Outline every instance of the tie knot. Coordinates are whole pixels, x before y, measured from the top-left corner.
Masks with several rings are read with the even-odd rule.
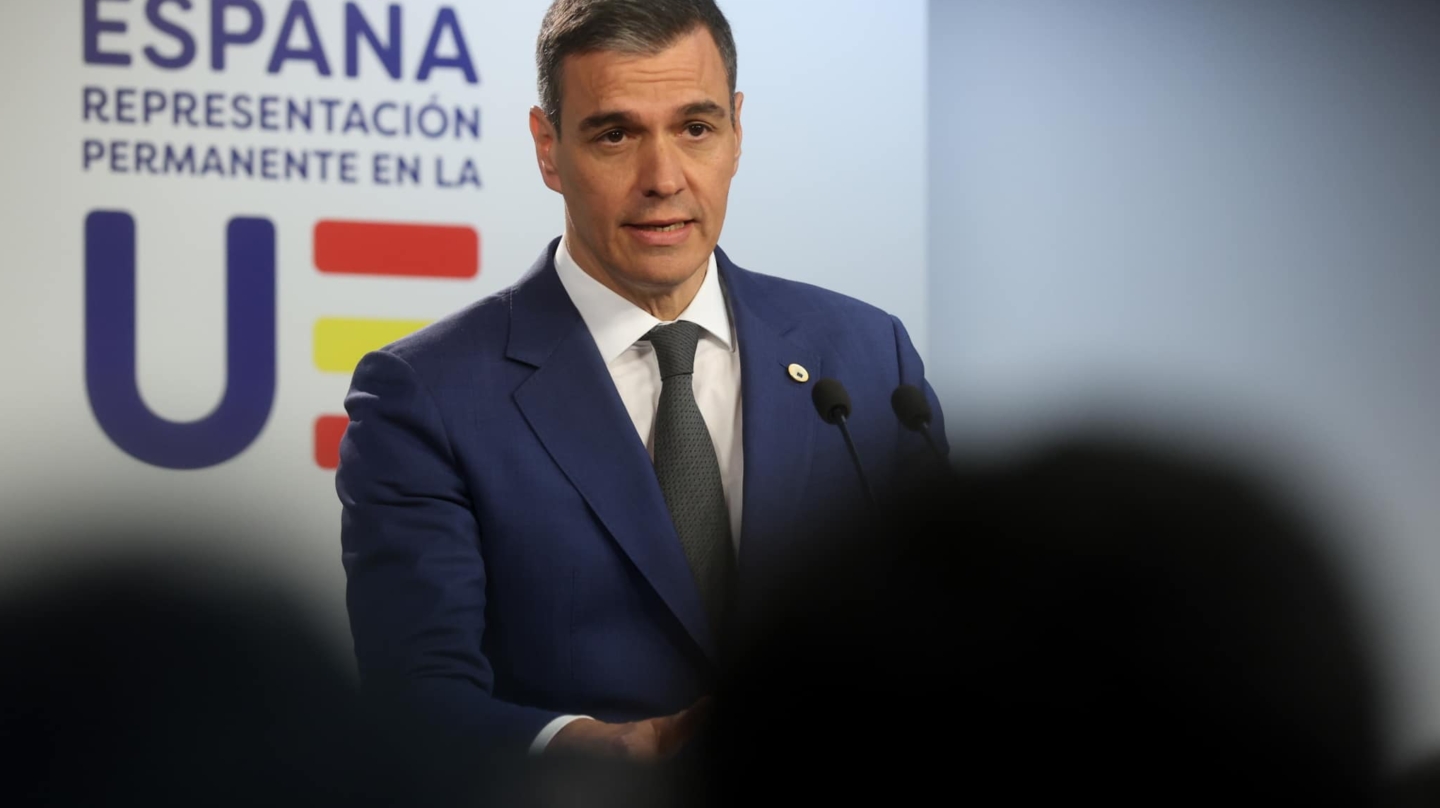
[[[642,338],[651,342],[656,352],[662,380],[673,376],[693,373],[694,358],[701,328],[697,324],[687,321],[678,321],[673,323],[654,327]]]

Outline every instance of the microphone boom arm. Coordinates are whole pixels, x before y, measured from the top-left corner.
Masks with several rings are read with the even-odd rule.
[[[857,469],[863,469],[856,447],[847,424],[847,420],[844,414],[837,414],[835,423],[839,428],[852,461]],[[863,472],[857,475],[867,499],[873,508],[878,509],[878,502],[868,481]]]

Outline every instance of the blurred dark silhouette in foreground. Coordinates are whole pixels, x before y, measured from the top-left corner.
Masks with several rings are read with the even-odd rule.
[[[1388,792],[1388,808],[1433,808],[1440,805],[1440,755],[1432,754],[1403,769],[1390,785]]]
[[[258,591],[256,583],[151,558],[55,573],[7,596],[0,610],[0,734],[4,805],[95,805],[116,803],[163,806],[304,804],[311,806],[384,804],[394,794],[415,785],[387,748],[394,740],[357,706],[345,671],[295,605],[277,592]],[[116,543],[133,537],[117,532]]]
[[[846,535],[818,535],[798,554],[793,581],[770,605],[763,628],[746,644],[718,697],[709,736],[708,789],[713,805],[739,805],[758,794],[813,803],[858,798],[916,805],[937,795],[1021,805],[1091,797],[1111,805],[1227,804],[1349,806],[1374,805],[1379,793],[1377,703],[1359,632],[1313,529],[1255,481],[1223,464],[1107,440],[1070,442],[1006,465],[957,470],[953,478],[933,481],[887,511],[879,529],[864,524]]]
[[[643,808],[673,804],[674,789],[663,770],[600,760],[499,755],[416,723],[388,706],[360,699],[347,657],[335,653],[299,603],[257,576],[228,573],[223,567],[148,556],[59,568],[0,597],[0,806],[91,806],[122,803],[149,806],[291,806],[493,806],[551,808],[580,805]],[[105,531],[103,546],[122,548],[156,538],[151,531]]]
[[[1075,441],[1005,464],[966,468],[918,487],[878,519],[858,519],[799,543],[792,574],[727,665],[707,728],[681,758],[659,767],[571,757],[488,756],[459,739],[432,736],[356,700],[346,660],[334,658],[287,600],[244,581],[153,564],[93,570],[9,595],[0,606],[0,804],[92,805],[123,801],[145,805],[465,806],[736,806],[750,803],[925,804],[937,798],[1023,805],[1096,798],[1105,804],[1369,806],[1380,800],[1375,694],[1353,616],[1323,555],[1320,535],[1266,489],[1229,466],[1111,441]]]

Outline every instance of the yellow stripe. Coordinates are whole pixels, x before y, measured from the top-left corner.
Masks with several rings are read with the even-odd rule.
[[[428,325],[429,321],[419,320],[367,319],[353,318],[320,318],[315,323],[313,345],[313,362],[318,369],[326,372],[351,373],[359,361],[367,352],[380,348]]]

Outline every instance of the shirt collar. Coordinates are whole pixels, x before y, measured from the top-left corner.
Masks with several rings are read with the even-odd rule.
[[[563,237],[555,254],[555,267],[562,285],[579,312],[607,365],[619,357],[654,327],[663,322],[606,287],[580,268],[568,251]],[[732,322],[718,275],[715,256],[712,250],[701,286],[693,300],[677,319],[697,323],[703,330],[702,336],[713,340],[728,350],[733,350]]]

